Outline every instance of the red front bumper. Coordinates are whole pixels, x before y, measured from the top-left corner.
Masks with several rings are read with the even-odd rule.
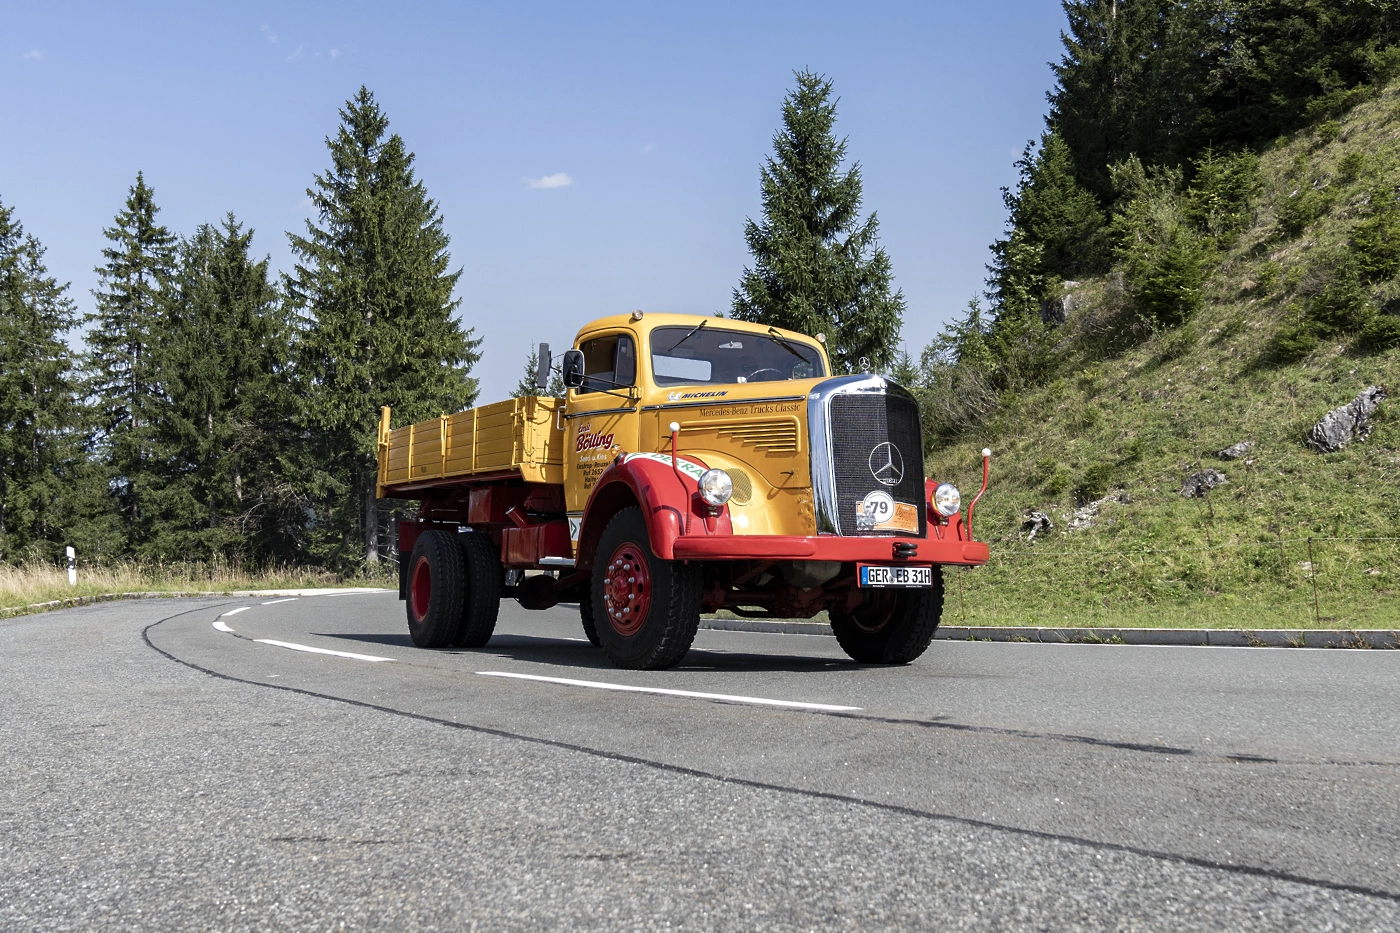
[[[943,526],[948,538],[868,537],[847,537],[832,535],[802,536],[724,535],[684,535],[675,539],[672,548],[674,558],[680,560],[823,560],[847,562],[899,562],[903,563],[980,565],[988,562],[989,550],[985,542],[957,540],[957,526]],[[917,550],[908,556],[896,557],[896,545],[914,545]]]

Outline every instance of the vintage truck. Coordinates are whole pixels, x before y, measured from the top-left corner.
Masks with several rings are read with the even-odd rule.
[[[482,647],[493,634],[501,598],[514,598],[530,610],[577,602],[585,635],[621,668],[658,669],[674,665],[689,651],[702,614],[727,609],[742,617],[808,618],[825,610],[842,649],[859,662],[901,664],[921,656],[935,634],[943,604],[942,566],[985,564],[989,547],[972,539],[973,500],[964,519],[957,487],[925,479],[918,405],[906,390],[878,374],[833,376],[823,338],[727,319],[637,312],[595,320],[583,328],[559,365],[567,398],[523,397],[392,429],[390,409],[380,411],[377,496],[420,501],[417,518],[397,523],[401,589],[412,639],[420,648]],[[538,384],[547,385],[551,355],[542,344]],[[990,451],[983,451],[982,493],[986,490]]]

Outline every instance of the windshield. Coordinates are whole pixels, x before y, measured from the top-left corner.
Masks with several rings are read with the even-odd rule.
[[[778,381],[826,376],[820,352],[809,344],[790,339],[779,340],[772,336],[710,327],[707,318],[703,325],[695,328],[681,326],[656,328],[650,335],[652,371],[657,385],[727,384]]]

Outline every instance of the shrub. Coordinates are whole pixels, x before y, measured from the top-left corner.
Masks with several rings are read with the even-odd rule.
[[[1252,217],[1252,208],[1262,185],[1258,157],[1247,151],[1228,156],[1219,156],[1209,149],[1193,165],[1193,179],[1183,198],[1183,210],[1186,218],[1199,232],[1214,238],[1217,248],[1228,248],[1240,231],[1247,227]]]
[[[1309,302],[1307,313],[1308,318],[1319,326],[1323,336],[1360,333],[1375,315],[1375,308],[1361,280],[1356,262],[1348,255],[1344,255],[1338,262],[1329,281],[1320,294]]]
[[[1364,152],[1357,151],[1349,151],[1338,161],[1337,170],[1337,178],[1344,183],[1350,183],[1362,176],[1366,171],[1368,160]]]
[[[1278,362],[1291,362],[1305,357],[1321,344],[1321,336],[1310,322],[1305,322],[1283,325],[1272,337],[1268,346],[1268,355]]]
[[[1074,497],[1080,505],[1102,498],[1107,492],[1113,477],[1114,471],[1113,464],[1099,463],[1091,466],[1087,469],[1074,489]]]
[[[1361,273],[1369,280],[1376,281],[1392,278],[1400,274],[1400,207],[1393,194],[1376,192],[1372,197],[1372,210],[1354,228],[1350,241],[1351,250]]]
[[[1377,314],[1363,328],[1359,343],[1362,348],[1378,352],[1400,346],[1400,317],[1386,314]]]
[[[1052,497],[1057,497],[1070,487],[1070,474],[1064,466],[1057,464],[1043,483],[1043,488],[1046,494]]]
[[[1286,199],[1277,205],[1277,215],[1279,224],[1285,234],[1290,237],[1299,236],[1325,212],[1331,205],[1333,194],[1329,188],[1317,189],[1305,187],[1295,191]]]

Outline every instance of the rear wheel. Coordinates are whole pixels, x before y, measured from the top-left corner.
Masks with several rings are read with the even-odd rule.
[[[933,567],[932,586],[913,589],[863,590],[864,600],[852,613],[829,612],[832,629],[843,650],[855,660],[863,663],[906,664],[919,657],[930,644],[940,620],[944,595],[941,568]]]
[[[452,643],[455,647],[476,648],[484,646],[492,636],[499,614],[503,570],[496,547],[489,536],[476,532],[457,534],[464,570],[464,583],[460,626]]]
[[[462,553],[455,539],[456,535],[441,529],[428,529],[419,534],[411,555],[408,575],[407,614],[409,631],[414,644],[421,648],[443,648],[451,644],[460,629],[463,606],[463,570]]]
[[[687,653],[698,629],[700,611],[702,574],[699,565],[657,559],[652,552],[641,510],[633,507],[620,511],[603,530],[595,557],[590,590],[593,621],[602,650],[616,666],[629,669],[663,669],[675,665]]]
[[[596,647],[600,645],[600,641],[595,620],[592,598],[591,585],[585,583],[582,587],[582,593],[579,604],[582,627],[589,642]]]

